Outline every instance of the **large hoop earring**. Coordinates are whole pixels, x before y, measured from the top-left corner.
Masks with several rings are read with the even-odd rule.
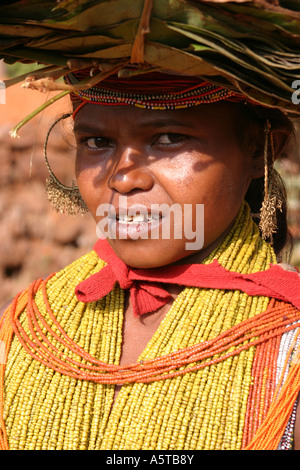
[[[282,212],[283,206],[283,202],[279,196],[280,192],[278,191],[277,178],[277,173],[274,168],[275,156],[273,134],[269,120],[267,120],[264,131],[265,132],[264,149],[264,199],[260,211],[260,219],[259,226],[263,238],[273,244],[273,234],[277,232],[278,228],[277,223],[277,211]],[[271,150],[271,159],[269,156],[269,150]]]
[[[46,188],[47,196],[54,210],[57,212],[65,213],[69,215],[83,215],[87,213],[88,209],[83,199],[75,182],[72,180],[72,186],[67,186],[61,183],[54,174],[50,166],[47,155],[47,147],[50,134],[54,127],[62,120],[70,117],[73,113],[69,113],[63,115],[54,122],[49,129],[44,142],[44,159],[49,172],[49,176],[46,181]]]

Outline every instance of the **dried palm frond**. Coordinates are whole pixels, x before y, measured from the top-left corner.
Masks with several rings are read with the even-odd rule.
[[[279,108],[294,116],[300,114],[300,106],[292,102],[293,85],[300,76],[300,4],[298,0],[112,0],[43,0],[12,1],[0,7],[0,57],[8,64],[19,62],[44,64],[45,67],[27,77],[22,76],[18,79],[25,82],[28,88],[61,90],[63,95],[71,91],[63,83],[55,81],[70,70],[76,70],[90,66],[98,69],[103,76],[111,71],[119,70],[119,75],[133,73],[125,67],[127,63],[137,64],[136,73],[143,73],[155,69],[195,75],[236,90],[265,105]],[[18,78],[6,81],[6,87],[17,82]],[[86,87],[94,80],[90,80]]]

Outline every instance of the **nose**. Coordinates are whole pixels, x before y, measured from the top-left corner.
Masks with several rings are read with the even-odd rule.
[[[137,190],[148,191],[153,187],[154,181],[153,176],[146,164],[145,158],[140,151],[130,148],[122,149],[118,157],[117,162],[113,168],[108,184],[110,188],[120,193],[128,194],[132,191]]]

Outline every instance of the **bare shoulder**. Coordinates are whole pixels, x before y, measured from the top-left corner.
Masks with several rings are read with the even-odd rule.
[[[287,263],[279,263],[278,266],[279,266],[286,271],[300,272],[294,267],[294,266]]]
[[[5,311],[9,306],[11,304],[12,300],[11,300],[7,302],[2,306],[0,308],[0,320]]]

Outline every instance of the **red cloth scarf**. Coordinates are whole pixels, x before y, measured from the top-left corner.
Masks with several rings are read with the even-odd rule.
[[[96,301],[107,295],[113,288],[117,281],[122,289],[129,289],[134,315],[139,315],[154,311],[166,304],[171,297],[170,293],[160,284],[174,284],[191,287],[239,290],[253,296],[263,296],[270,297],[290,303],[300,310],[300,277],[297,272],[284,271],[280,266],[272,265],[266,271],[247,274],[242,274],[226,270],[215,260],[210,264],[199,264],[169,265],[164,267],[144,269],[131,268],[118,258],[106,240],[99,240],[93,248],[100,258],[107,263],[105,267],[82,282],[76,288],[76,293],[78,300],[86,303]]]

